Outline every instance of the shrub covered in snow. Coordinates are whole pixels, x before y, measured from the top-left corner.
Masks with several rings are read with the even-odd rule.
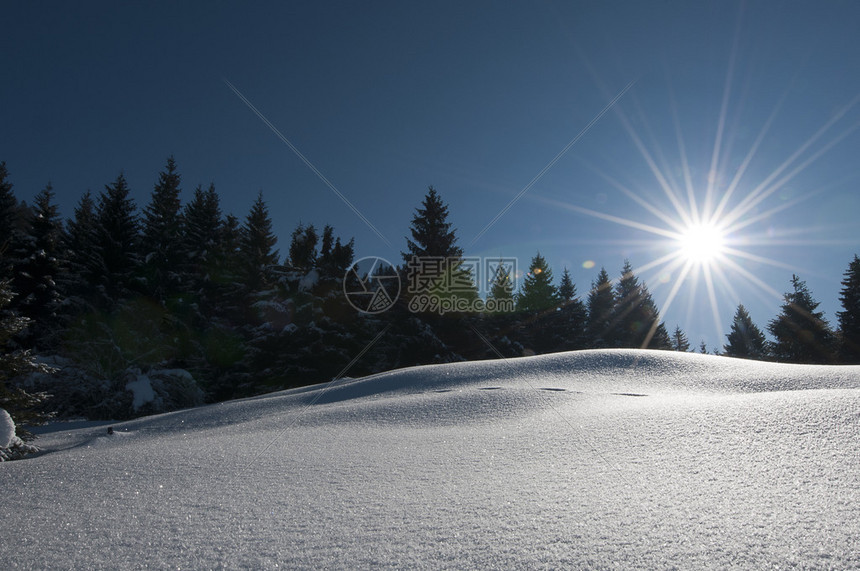
[[[182,369],[128,368],[112,379],[99,377],[68,360],[56,357],[49,359],[57,371],[54,375],[32,374],[25,381],[27,388],[49,392],[53,395],[52,404],[60,418],[121,419],[148,414],[153,414],[202,405],[204,401],[204,393],[190,373]]]

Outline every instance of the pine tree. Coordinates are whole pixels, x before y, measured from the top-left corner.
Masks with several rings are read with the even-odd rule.
[[[36,363],[29,351],[12,347],[11,339],[20,335],[32,322],[29,318],[19,316],[7,308],[14,296],[9,280],[0,280],[0,407],[8,412],[16,425],[17,436],[28,440],[32,435],[23,427],[27,425],[39,425],[49,418],[40,410],[40,406],[48,397],[43,393],[30,393],[13,384],[15,378],[31,372],[48,373],[52,370],[43,365]]]
[[[828,363],[833,360],[834,336],[822,312],[815,312],[820,303],[814,300],[805,283],[798,276],[792,275],[792,291],[785,294],[780,315],[769,323],[768,329],[775,340],[772,351],[775,358],[780,361],[800,363]]]
[[[457,240],[455,231],[448,219],[449,212],[448,207],[442,200],[434,188],[430,186],[421,207],[417,208],[410,227],[411,239],[407,239],[407,252],[401,254],[407,265],[413,257],[426,258],[438,257],[445,258],[462,258],[463,250],[456,245]]]
[[[699,349],[699,353],[702,354],[709,354],[706,344],[704,340],[700,341]]]
[[[559,284],[558,291],[559,296],[563,302],[570,302],[576,295],[576,290],[568,269],[565,267]]]
[[[354,255],[354,239],[351,239],[346,245],[342,244],[339,237],[334,238],[334,229],[330,225],[326,225],[323,232],[322,243],[317,264],[324,278],[342,279],[345,273],[352,263]]]
[[[676,326],[676,328],[672,336],[672,349],[676,351],[683,352],[688,352],[690,349],[690,345],[687,337],[685,333],[681,330],[680,326]]]
[[[553,278],[551,269],[545,258],[538,252],[531,260],[528,274],[524,277],[521,289],[516,299],[516,307],[518,323],[517,337],[529,353],[539,354],[557,351],[565,345],[564,340],[566,333],[561,319],[558,313],[561,302],[557,288],[552,283]]]
[[[671,348],[671,343],[664,324],[659,322],[659,313],[647,288],[644,284],[640,284],[638,279],[633,272],[629,261],[625,261],[620,280],[615,293],[617,301],[613,317],[613,322],[617,336],[618,347],[637,348],[666,349]]]
[[[11,182],[7,180],[8,174],[5,162],[0,162],[0,270],[5,272],[9,271],[11,265],[7,257],[12,244],[13,235],[16,230],[18,213],[18,202],[13,192],[13,186]]]
[[[178,288],[178,275],[175,269],[182,264],[179,259],[181,222],[180,197],[180,176],[177,172],[173,156],[167,159],[165,170],[160,173],[149,203],[144,210],[143,229],[141,243],[143,259],[143,273],[146,280],[147,294],[162,303]]]
[[[88,190],[80,200],[74,211],[74,218],[68,222],[62,240],[66,254],[62,262],[63,270],[59,283],[61,292],[67,303],[62,312],[70,317],[91,309],[90,303],[94,298],[92,286],[96,279],[98,267],[95,234],[96,221],[95,204]]]
[[[840,300],[843,310],[837,313],[839,336],[839,357],[841,362],[848,364],[860,364],[860,259],[856,254],[844,274],[844,278],[841,283]]]
[[[96,221],[94,230],[95,246],[98,255],[95,282],[102,296],[101,303],[105,308],[110,308],[140,289],[137,279],[140,268],[139,247],[140,243],[139,222],[133,200],[129,196],[130,190],[123,173],[112,184],[106,185],[105,190],[100,196],[96,212]]]
[[[473,274],[463,263],[463,250],[456,245],[457,240],[456,233],[448,219],[449,209],[432,185],[422,202],[422,206],[416,209],[410,228],[411,239],[407,238],[407,251],[401,253],[407,268],[407,290],[411,293],[428,293],[440,298],[457,297],[473,301],[479,297]]]
[[[0,162],[0,276],[15,276],[15,267],[21,263],[26,255],[26,237],[31,214],[24,203],[18,201],[13,192],[13,184],[7,180],[8,174],[4,162]]]
[[[16,306],[21,315],[34,321],[34,325],[28,329],[30,346],[47,341],[48,334],[56,329],[61,297],[57,283],[61,269],[61,242],[63,230],[57,207],[53,202],[54,193],[49,183],[35,198],[32,216],[25,242],[25,251],[15,273],[14,287],[18,293],[18,302]]]
[[[317,246],[319,239],[315,228],[312,224],[306,227],[300,223],[292,233],[289,251],[289,256],[292,267],[307,271],[316,266],[317,258],[318,257]],[[330,255],[332,246],[329,241],[328,248],[328,255]],[[331,241],[331,234],[327,237]]]
[[[517,299],[517,311],[527,313],[536,313],[554,309],[560,304],[560,297],[557,289],[552,283],[553,278],[551,269],[545,258],[538,252],[531,260],[528,274],[524,278],[522,287]]]
[[[569,271],[565,267],[558,291],[560,299],[560,308],[552,316],[550,327],[557,332],[557,342],[553,348],[554,351],[578,350],[587,347],[588,343],[586,334],[587,312],[585,304],[578,298],[576,288],[570,276]]]
[[[587,313],[586,334],[592,347],[603,348],[614,346],[614,333],[612,325],[612,318],[616,301],[615,292],[606,269],[602,267],[596,279],[593,283],[587,299]]]
[[[744,306],[739,304],[732,322],[730,333],[726,335],[728,341],[724,346],[724,356],[761,360],[767,358],[767,344],[764,333],[755,325]]]
[[[272,232],[272,222],[269,216],[268,209],[260,192],[247,217],[241,231],[240,247],[244,261],[244,283],[248,292],[256,292],[269,285],[269,271],[271,267],[277,264],[279,259],[278,250],[273,249],[277,242],[277,238]]]
[[[514,291],[513,276],[510,275],[511,270],[504,266],[500,258],[496,273],[493,277],[488,294],[488,298],[494,301],[494,306],[513,306],[514,296]]]
[[[223,274],[226,268],[218,265],[223,256],[222,248],[223,232],[219,199],[214,186],[210,185],[205,192],[199,185],[195,190],[191,200],[184,207],[181,219],[181,236],[178,255],[182,263],[178,280],[180,289],[184,291],[184,303],[191,307],[194,315],[191,319],[196,327],[201,327],[212,317],[214,310],[223,300],[217,300],[215,291],[220,280],[227,279]]]

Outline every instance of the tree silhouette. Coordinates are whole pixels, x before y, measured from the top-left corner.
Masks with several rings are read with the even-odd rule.
[[[557,288],[552,283],[552,271],[544,257],[538,252],[531,260],[528,274],[524,278],[522,287],[517,299],[517,311],[527,313],[534,313],[556,308],[559,304],[560,300]]]
[[[648,290],[644,284],[640,284],[638,278],[633,272],[629,260],[625,262],[615,293],[616,301],[613,317],[613,323],[616,334],[616,341],[618,347],[639,348],[666,349],[672,348],[664,323],[659,322],[659,313]]]
[[[815,312],[820,303],[814,300],[805,283],[796,275],[792,275],[792,291],[784,294],[784,303],[781,307],[781,313],[769,323],[768,330],[774,338],[772,354],[777,360],[798,363],[830,363],[833,358],[834,336],[822,312]]]
[[[843,310],[837,313],[839,336],[839,356],[841,362],[852,364],[860,364],[860,259],[856,254],[844,274],[844,278],[841,283],[840,300]]]
[[[739,304],[732,322],[730,333],[726,334],[727,342],[724,346],[724,352],[726,356],[761,360],[767,357],[767,345],[764,333],[755,325],[744,306]]]
[[[181,222],[180,185],[181,178],[177,171],[174,157],[167,158],[165,170],[160,173],[149,203],[144,209],[141,248],[143,260],[143,272],[146,282],[147,293],[162,304],[167,297],[177,289],[179,276],[175,269],[182,264],[179,258]]]
[[[687,337],[685,333],[681,330],[680,326],[676,326],[671,338],[672,349],[676,351],[683,352],[688,352],[690,349],[690,345]]]
[[[614,309],[616,303],[615,292],[606,269],[602,267],[597,277],[592,283],[586,303],[587,313],[586,334],[592,346],[596,348],[601,348],[613,346],[614,340],[614,334],[612,324],[612,320]]]

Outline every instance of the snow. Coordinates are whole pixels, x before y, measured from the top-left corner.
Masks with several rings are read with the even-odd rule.
[[[319,274],[317,270],[313,269],[303,276],[299,282],[298,287],[298,291],[309,291],[313,289],[317,284],[319,280]]]
[[[133,396],[132,406],[133,410],[138,411],[146,404],[155,401],[156,395],[154,391],[149,377],[141,372],[137,369],[131,369],[128,373],[129,380],[125,386],[126,390],[132,392]]]
[[[1,545],[21,547],[0,551],[0,568],[363,568],[379,566],[429,568],[857,568],[860,564],[860,469],[860,368],[766,364],[704,355],[622,350],[609,350],[413,368],[113,424],[113,436],[102,426],[48,432],[38,440],[44,454],[0,465]]]
[[[0,408],[0,448],[9,448],[16,440],[16,427],[9,413],[4,409]]]

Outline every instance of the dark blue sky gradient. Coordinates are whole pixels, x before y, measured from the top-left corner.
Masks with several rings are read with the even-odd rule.
[[[764,128],[768,127],[728,203],[729,211],[794,155],[798,155],[771,181],[780,185],[740,219],[760,218],[730,236],[732,246],[755,258],[732,257],[749,275],[721,264],[725,279],[714,279],[715,312],[702,280],[695,289],[689,276],[663,314],[670,331],[679,324],[693,341],[721,347],[737,302],[743,302],[762,329],[776,313],[793,271],[804,278],[834,324],[841,275],[860,246],[860,165],[858,159],[860,104],[849,105],[860,93],[860,6],[853,2],[664,2],[277,2],[267,3],[179,2],[103,3],[23,2],[5,6],[1,42],[0,159],[6,161],[17,196],[28,201],[50,180],[66,217],[87,188],[98,193],[123,170],[139,207],[144,206],[168,154],[176,155],[186,200],[197,185],[215,183],[225,211],[244,218],[258,190],[263,190],[284,252],[297,223],[332,224],[340,236],[356,238],[358,256],[379,255],[398,263],[411,215],[431,184],[451,206],[452,219],[468,256],[517,256],[523,269],[538,249],[547,257],[557,277],[567,265],[583,297],[602,265],[615,277],[628,257],[663,308],[681,271],[648,264],[676,249],[664,237],[582,213],[583,209],[662,228],[668,225],[617,187],[622,186],[672,218],[679,219],[644,155],[687,203],[679,131],[698,206],[704,203],[726,88],[728,98],[713,188],[718,202]],[[391,241],[388,247],[229,89],[226,78]],[[473,238],[631,81],[634,86],[493,226],[472,245]],[[769,284],[770,291],[747,279],[751,274]],[[818,130],[835,118],[832,125],[804,148]]]

